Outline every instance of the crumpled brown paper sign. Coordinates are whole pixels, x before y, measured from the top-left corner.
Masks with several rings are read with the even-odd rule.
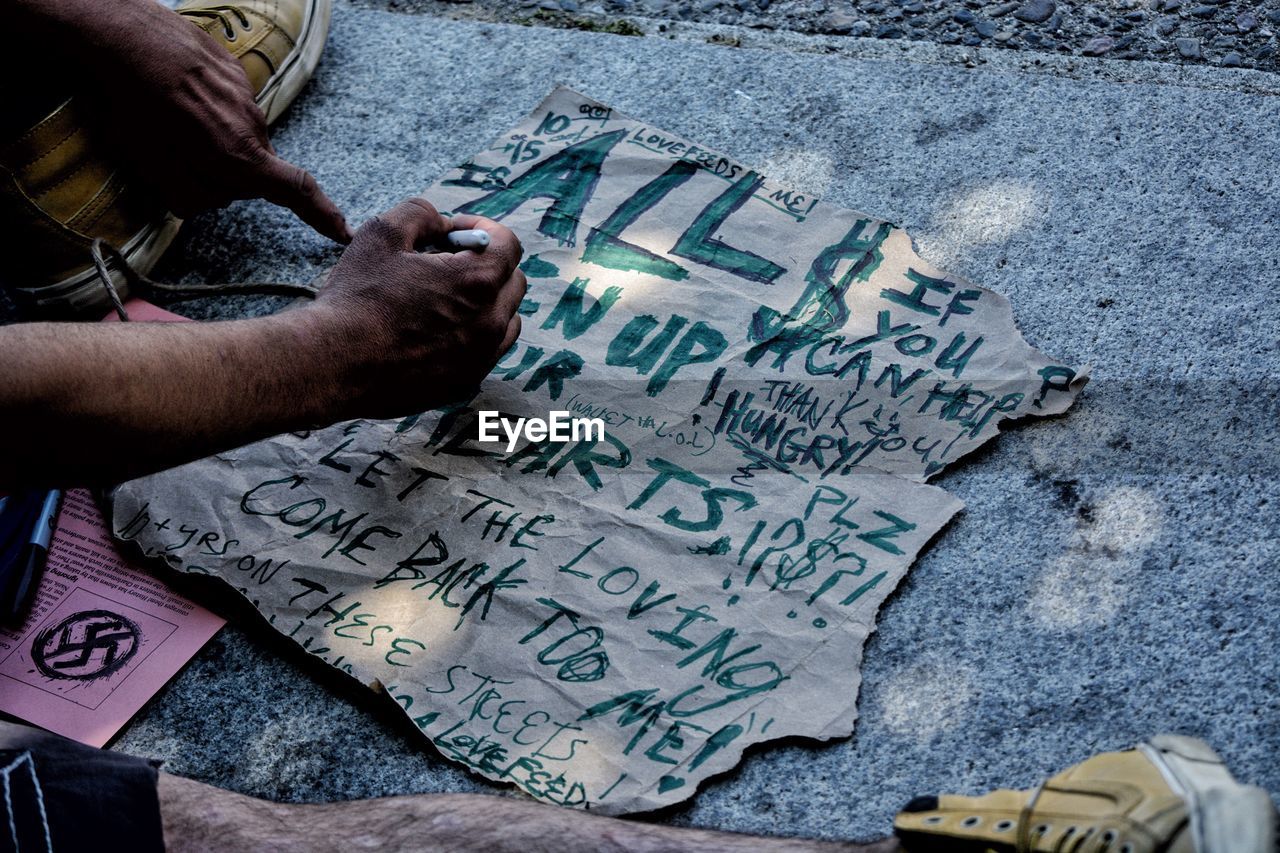
[[[927,542],[961,506],[927,478],[994,436],[1004,419],[1063,412],[1084,382],[1082,371],[1049,359],[1022,340],[1005,298],[929,266],[897,227],[775,185],[749,167],[560,88],[515,129],[426,191],[441,211],[478,213],[503,221],[523,239],[529,286],[522,337],[467,404],[396,421],[359,421],[265,441],[126,484],[114,495],[113,531],[180,571],[217,575],[243,593],[280,633],[365,684],[383,688],[446,757],[548,802],[618,813],[655,809],[689,798],[703,779],[733,767],[748,744],[790,736],[826,739],[849,735],[855,722],[861,653],[880,606]],[[605,437],[478,442],[480,410],[545,419],[553,409],[604,421]]]

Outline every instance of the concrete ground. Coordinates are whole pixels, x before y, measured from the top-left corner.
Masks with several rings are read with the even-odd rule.
[[[321,72],[274,134],[281,154],[309,167],[356,223],[420,189],[516,122],[559,82],[846,205],[904,224],[928,260],[1007,294],[1028,340],[1060,359],[1094,365],[1093,380],[1073,412],[1015,429],[937,482],[968,504],[887,604],[866,654],[858,729],[848,741],[773,745],[753,753],[737,771],[711,783],[688,805],[657,819],[732,830],[852,839],[883,836],[894,811],[916,793],[1028,785],[1076,759],[1166,730],[1197,734],[1216,744],[1240,777],[1280,791],[1280,593],[1277,525],[1280,223],[1275,160],[1280,79],[1262,72],[1033,56],[1006,52],[749,33],[743,48],[716,46],[695,35],[684,41],[443,20],[339,6]],[[298,802],[432,791],[498,791],[446,763],[368,696],[349,694],[252,626],[227,628],[123,733],[117,748],[166,759],[174,772],[255,795]],[[309,280],[339,253],[278,208],[244,203],[194,219],[157,275],[173,280]],[[260,312],[279,302],[230,299],[185,303],[178,309],[198,318]]]

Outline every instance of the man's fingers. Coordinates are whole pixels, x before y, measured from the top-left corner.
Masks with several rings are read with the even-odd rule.
[[[455,213],[448,217],[451,223],[450,230],[467,230],[477,228],[479,223],[483,221],[493,222],[490,220],[473,214]]]
[[[451,226],[449,230],[469,230],[476,229],[485,231],[490,237],[489,245],[478,251],[489,260],[505,264],[507,270],[513,270],[518,265],[523,254],[523,249],[516,235],[507,227],[493,220],[469,214],[454,214],[451,219]]]
[[[352,234],[343,215],[307,171],[273,155],[267,162],[268,190],[263,195],[268,201],[289,208],[301,219],[321,234],[341,243],[351,242]]]
[[[516,269],[502,287],[497,296],[494,303],[494,309],[498,316],[503,317],[518,316],[517,311],[527,292],[527,279],[523,271]]]
[[[498,352],[499,359],[508,352],[516,342],[520,334],[522,325],[521,316],[517,314],[511,318],[508,324],[507,330]]]
[[[440,214],[433,205],[421,198],[413,197],[401,203],[370,221],[365,227],[376,228],[398,251],[415,252],[439,242],[450,229],[449,220]]]

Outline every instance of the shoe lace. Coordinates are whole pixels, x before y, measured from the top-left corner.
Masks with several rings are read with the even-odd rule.
[[[237,18],[243,28],[247,30],[251,28],[250,20],[243,10],[233,5],[218,5],[207,7],[179,10],[185,16],[217,19],[221,23],[226,38],[233,41],[236,37],[235,30],[230,16]]]
[[[1035,839],[1032,838],[1032,820],[1034,809],[1045,787],[1045,783],[1040,783],[1033,791],[1020,813],[1017,826],[1015,847],[1016,853],[1033,853]]]
[[[112,279],[107,263],[107,255],[112,260],[128,282],[132,292],[143,294],[158,293],[182,296],[208,296],[235,293],[290,295],[314,299],[318,294],[322,279],[311,285],[269,282],[183,285],[176,285],[157,282],[134,270],[118,249],[98,237],[93,242],[90,249],[92,259],[99,277],[120,320],[128,321],[129,317]]]

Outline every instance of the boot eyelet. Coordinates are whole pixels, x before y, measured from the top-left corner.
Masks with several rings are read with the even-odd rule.
[[[1005,819],[995,824],[994,829],[997,832],[1006,832],[1014,827],[1014,821]]]
[[[939,824],[943,822],[944,818],[943,816],[934,815],[929,817],[925,818],[922,822],[927,825],[935,825]]]
[[[961,825],[965,828],[971,828],[981,824],[981,818],[977,816],[969,816],[962,821]]]
[[[1126,843],[1120,847],[1120,853],[1133,853],[1134,849],[1132,843]]]
[[[1041,824],[1034,830],[1035,834],[1043,836],[1047,834],[1052,828],[1051,824]]]

